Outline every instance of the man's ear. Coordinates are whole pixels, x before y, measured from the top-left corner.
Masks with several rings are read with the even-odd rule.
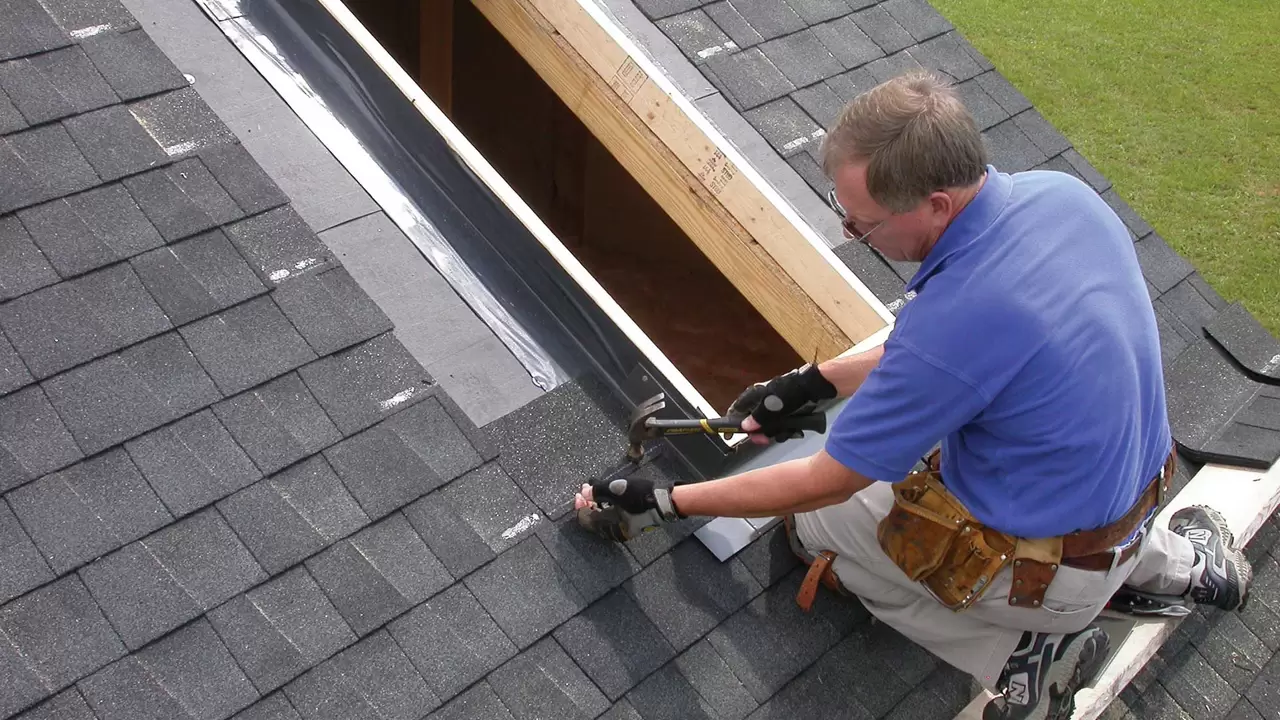
[[[936,217],[940,217],[945,218],[949,216],[954,206],[954,199],[947,193],[940,191],[936,191],[929,196],[932,214]]]

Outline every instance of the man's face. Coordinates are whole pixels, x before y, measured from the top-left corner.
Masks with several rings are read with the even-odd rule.
[[[942,192],[935,193],[907,212],[894,214],[871,198],[867,188],[865,163],[842,165],[833,175],[836,210],[844,209],[843,219],[846,237],[867,243],[886,257],[894,261],[921,262],[945,227],[951,198]]]

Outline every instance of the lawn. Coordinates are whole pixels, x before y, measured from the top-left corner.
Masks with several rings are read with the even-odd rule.
[[[1119,193],[1228,300],[1240,300],[1274,334],[1280,335],[1280,52],[1276,37],[1280,27],[1280,1],[1274,0],[1054,0],[932,0],[934,5],[1025,94],[1050,121],[1115,185]]]

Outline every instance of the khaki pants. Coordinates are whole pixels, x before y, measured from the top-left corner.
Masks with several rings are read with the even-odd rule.
[[[986,689],[995,690],[995,683],[1024,631],[1071,633],[1083,629],[1097,617],[1113,594],[1123,585],[1161,594],[1182,594],[1188,587],[1193,556],[1192,543],[1163,527],[1154,527],[1138,540],[1144,546],[1125,563],[1108,571],[1085,571],[1061,565],[1039,608],[1015,608],[1006,602],[1011,581],[1008,569],[1001,573],[978,602],[958,613],[940,604],[922,584],[912,582],[884,553],[877,540],[877,525],[894,503],[891,485],[877,482],[843,503],[795,516],[797,534],[806,549],[815,552],[831,550],[838,554],[832,568],[844,587],[859,597],[872,614],[945,661],[975,677]]]

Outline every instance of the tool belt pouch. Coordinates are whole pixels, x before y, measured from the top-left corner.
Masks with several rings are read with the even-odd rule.
[[[894,485],[895,503],[878,527],[878,540],[885,553],[912,581],[923,583],[944,606],[956,611],[965,609],[978,600],[997,575],[1012,559],[1016,541],[1005,534],[984,527],[974,519],[957,499],[946,490],[935,472],[914,473]]]

